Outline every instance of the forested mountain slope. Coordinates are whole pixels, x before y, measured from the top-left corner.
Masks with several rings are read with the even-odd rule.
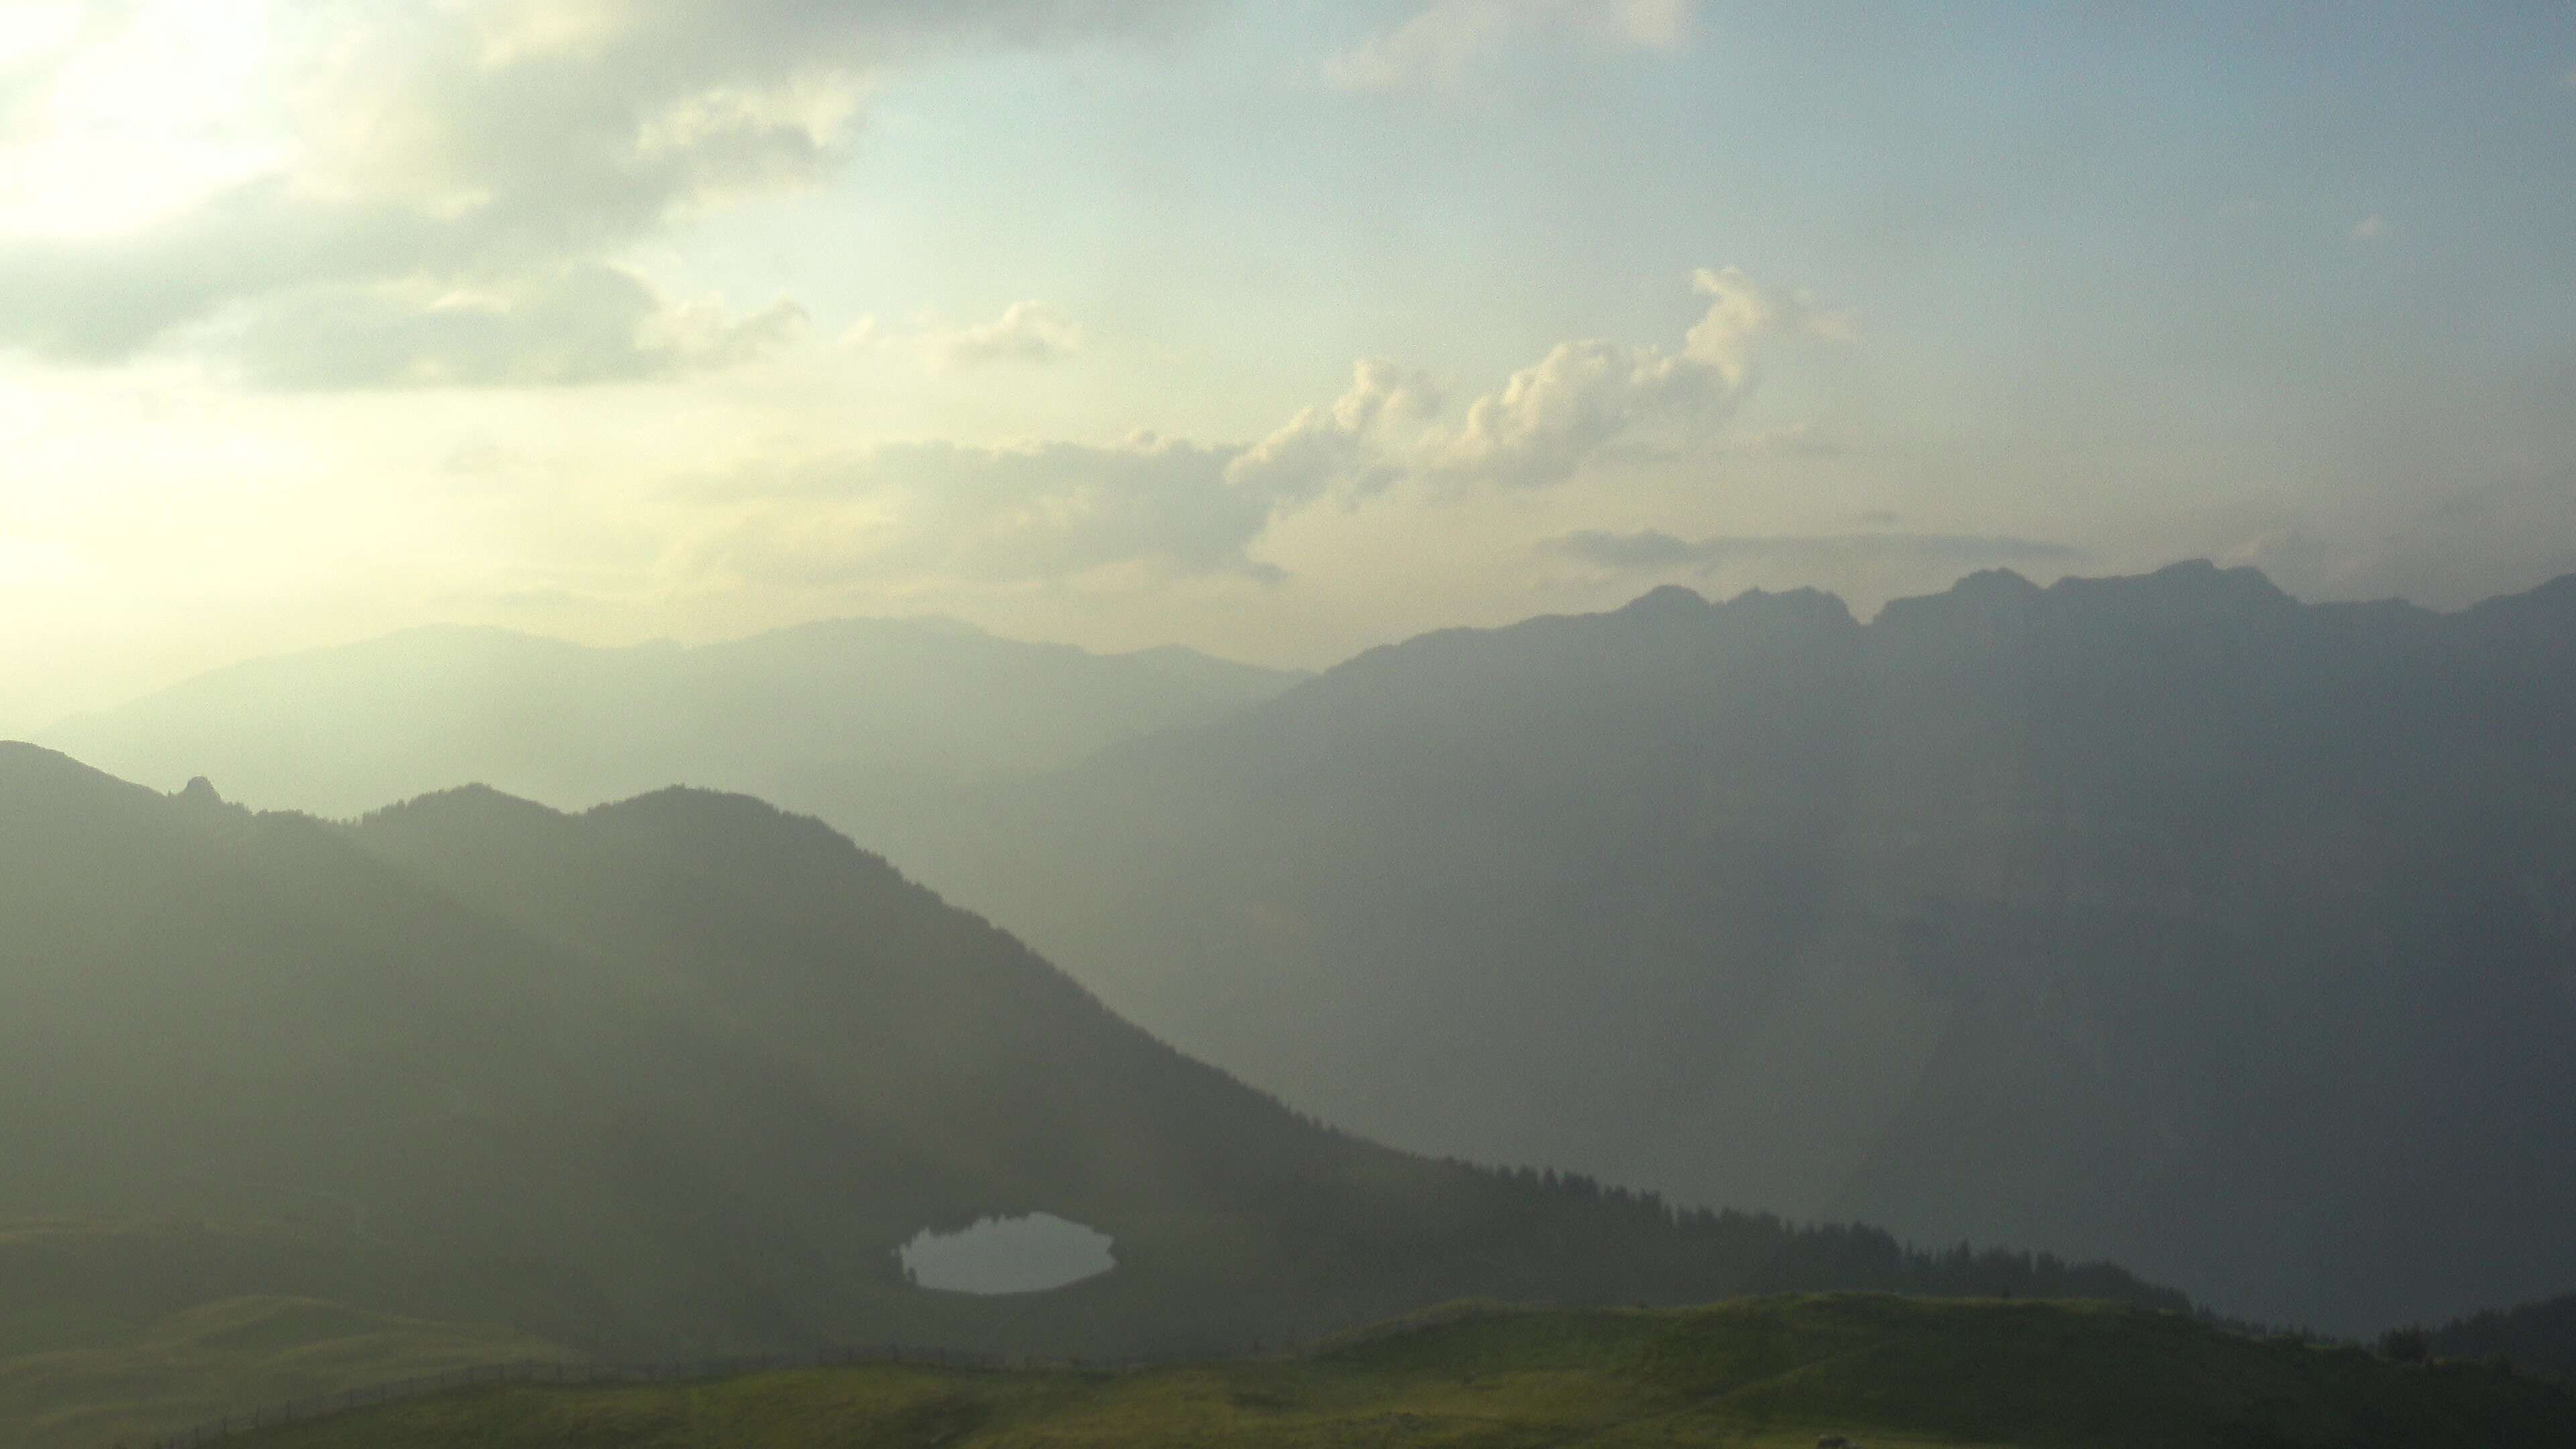
[[[2076,1269],[2018,1254],[1920,1256],[1873,1231],[1694,1213],[1590,1183],[1427,1161],[1329,1130],[1153,1040],[993,926],[947,906],[822,825],[740,797],[672,790],[572,817],[480,788],[435,795],[343,825],[244,811],[202,786],[167,797],[24,745],[0,748],[0,1365],[13,1383],[88,1383],[49,1353],[107,1353],[139,1382],[190,1361],[149,1359],[152,1343],[187,1342],[190,1310],[265,1297],[337,1304],[323,1319],[494,1326],[408,1334],[406,1353],[521,1336],[616,1360],[890,1342],[1108,1355],[1272,1344],[1465,1294],[1575,1302],[1672,1302],[1765,1287],[1855,1287],[2183,1301],[2112,1269]],[[923,1229],[1043,1209],[1114,1235],[1117,1268],[1059,1292],[998,1299],[928,1291],[907,1280],[894,1250]]]
[[[1615,613],[1429,636],[1369,654],[1230,720],[1125,746],[1048,779],[992,789],[890,848],[949,895],[1005,921],[1147,1028],[1333,1120],[1414,1148],[1571,1165],[1684,1197],[1886,1222],[1928,1239],[1999,1238],[2118,1258],[2243,1313],[2367,1332],[2576,1284],[2576,945],[2576,578],[2450,616],[2402,605],[2302,606],[2250,571],[2199,566],[2043,588],[1994,572],[1858,622],[1830,596],[1752,594],[1723,604],[1663,589]]]

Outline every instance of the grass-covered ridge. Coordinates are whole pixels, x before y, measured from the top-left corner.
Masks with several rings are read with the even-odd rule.
[[[11,1449],[96,1449],[142,1445],[178,1427],[263,1405],[348,1391],[475,1366],[560,1356],[558,1347],[507,1328],[402,1318],[309,1299],[253,1296],[197,1307],[113,1336],[101,1334],[77,1349],[0,1355],[0,1424],[9,1425]]]
[[[2113,1298],[2181,1306],[2183,1297],[2122,1272],[2001,1253],[1967,1257],[1910,1252],[1883,1231],[1692,1211],[1590,1182],[1425,1160],[1333,1131],[1138,1032],[991,923],[952,908],[825,827],[744,798],[675,790],[570,817],[484,790],[451,791],[342,826],[130,787],[43,751],[0,745],[0,1270],[0,1332],[35,1352],[78,1345],[111,1299],[113,1338],[166,1314],[247,1295],[315,1298],[414,1320],[504,1324],[596,1362],[683,1361],[893,1342],[1055,1357],[1215,1355],[1294,1341],[1464,1297],[1564,1303],[1686,1303],[1768,1291],[1851,1290]],[[1054,1293],[999,1303],[924,1291],[903,1276],[896,1250],[920,1231],[1045,1210],[1115,1237],[1118,1271]],[[6,1224],[150,1221],[267,1224],[266,1235],[51,1232],[13,1248]]]
[[[2103,1305],[1847,1296],[1746,1299],[1698,1309],[1562,1311],[1461,1307],[1330,1342],[1307,1355],[1119,1374],[1050,1369],[972,1374],[893,1365],[784,1373],[706,1384],[571,1388],[518,1387],[462,1393],[267,1432],[233,1442],[252,1449],[806,1449],[816,1446],[1174,1446],[1683,1445],[1808,1446],[1831,1434],[1868,1446],[2307,1449],[2437,1449],[2576,1442],[2576,1396],[2481,1366],[2400,1367],[2362,1352],[2231,1335],[2182,1316]]]

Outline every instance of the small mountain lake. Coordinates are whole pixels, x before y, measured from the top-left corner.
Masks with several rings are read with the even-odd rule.
[[[1039,1213],[1015,1218],[987,1218],[959,1232],[937,1233],[925,1229],[897,1252],[918,1286],[932,1290],[994,1296],[1050,1291],[1105,1274],[1117,1266],[1113,1237],[1052,1214]]]

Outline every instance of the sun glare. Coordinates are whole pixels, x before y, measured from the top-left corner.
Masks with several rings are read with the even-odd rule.
[[[83,8],[73,0],[19,0],[0,8],[0,71],[48,59],[68,48],[78,32]]]
[[[69,545],[55,540],[20,540],[0,535],[0,589],[34,588],[68,583],[79,571],[77,554]]]
[[[33,96],[0,141],[0,234],[62,238],[97,237],[131,231],[181,210],[219,189],[276,168],[285,159],[286,143],[261,115],[259,80],[271,62],[268,6],[261,0],[142,0],[113,27],[85,36],[82,6],[52,3],[0,6],[0,67],[31,73]]]

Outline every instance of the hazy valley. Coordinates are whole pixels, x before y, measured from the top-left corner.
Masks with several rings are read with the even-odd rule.
[[[1877,1231],[1704,1211],[1580,1179],[1427,1161],[1328,1129],[1147,1037],[995,927],[951,908],[821,825],[743,797],[671,790],[572,816],[479,787],[440,793],[341,824],[232,806],[203,784],[165,796],[28,745],[0,746],[0,957],[12,1007],[0,1024],[0,1300],[0,1405],[16,1441],[51,1446],[185,1427],[191,1409],[370,1386],[440,1365],[563,1355],[626,1363],[896,1342],[1089,1357],[1219,1353],[1290,1342],[1462,1296],[1585,1303],[1690,1302],[1750,1291],[1830,1288],[2114,1299],[2180,1309],[2185,1299],[2120,1272],[2009,1252],[1922,1254]],[[1115,1268],[1051,1293],[977,1297],[917,1286],[900,1251],[929,1231],[1041,1211],[1110,1235]]]
[[[2575,983],[2576,591],[2567,582],[2463,612],[2296,604],[2253,573],[2197,567],[2041,589],[1992,573],[1860,623],[1828,595],[1751,595],[1719,605],[1666,589],[1613,613],[1427,636],[1299,682],[1199,665],[1234,701],[1157,693],[1060,748],[1090,757],[1043,771],[1026,745],[961,759],[947,788],[884,792],[868,768],[827,763],[919,749],[917,725],[959,708],[964,677],[996,718],[1100,721],[1101,679],[1135,680],[1136,665],[913,626],[812,630],[776,674],[726,673],[737,728],[691,726],[551,674],[545,708],[514,711],[511,675],[479,675],[468,714],[421,712],[368,679],[416,679],[433,635],[242,669],[73,727],[173,781],[186,771],[272,783],[259,804],[335,811],[407,778],[366,762],[372,732],[327,723],[400,717],[459,778],[543,780],[568,804],[626,731],[663,740],[649,766],[690,780],[802,779],[790,797],[1027,941],[1145,1029],[1333,1124],[1436,1155],[1572,1169],[1698,1204],[1882,1224],[1913,1240],[2003,1242],[2122,1262],[2230,1313],[2362,1333],[2542,1296],[2576,1279],[2576,1132],[2557,1105],[2576,1096]],[[804,753],[783,756],[769,717],[797,719]],[[476,730],[493,715],[522,719],[501,745]]]
[[[2576,6],[1891,4],[1768,0],[0,0],[0,1449],[2568,1449],[2576,1444],[2576,201]]]

